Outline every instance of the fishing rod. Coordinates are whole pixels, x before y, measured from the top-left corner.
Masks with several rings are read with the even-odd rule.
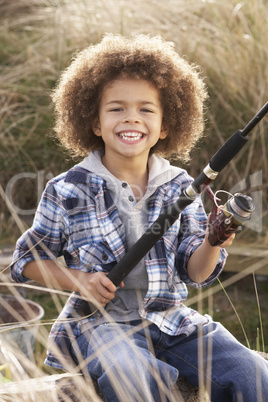
[[[236,155],[248,141],[248,134],[261,120],[268,113],[268,101],[242,130],[237,130],[214,155],[210,160],[208,164],[199,175],[181,194],[176,202],[170,207],[166,209],[146,231],[110,272],[107,276],[117,287],[135,267],[139,262],[150,250],[156,243],[174,223],[178,218],[181,212],[197,198],[205,187],[208,188],[211,181],[215,180],[218,175],[223,169]],[[246,209],[248,213],[246,220],[254,208],[250,200],[246,199],[246,207],[244,200],[238,199],[238,210],[241,206],[244,213]],[[80,315],[88,315],[92,310],[91,303],[83,300],[77,311]],[[242,224],[241,219],[238,223]]]

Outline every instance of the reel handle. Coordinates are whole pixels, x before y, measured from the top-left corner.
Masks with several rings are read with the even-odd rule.
[[[216,201],[215,198],[214,196],[212,211],[209,220],[209,234],[208,239],[211,246],[217,246],[223,243],[234,233],[240,230],[245,223],[250,219],[252,213],[255,208],[252,198],[246,195],[239,193],[237,193],[229,199],[222,207],[219,207]]]

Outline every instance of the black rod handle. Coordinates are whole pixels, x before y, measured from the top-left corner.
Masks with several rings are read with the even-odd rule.
[[[117,287],[138,263],[150,250],[156,243],[173,224],[178,218],[180,214],[185,208],[187,205],[191,204],[193,200],[182,193],[177,201],[172,206],[162,213],[150,227],[146,231],[142,236],[122,258],[114,268],[109,272],[108,277]]]
[[[237,130],[225,143],[214,155],[210,160],[209,163],[210,166],[213,171],[220,172],[234,157],[241,150],[248,140],[248,137],[243,136],[241,130]]]
[[[267,102],[250,121],[244,128],[243,130],[239,130],[234,133],[224,144],[214,155],[209,161],[209,165],[212,170],[218,173],[232,160],[237,153],[241,150],[248,140],[247,134],[253,129],[268,112],[268,102]],[[198,185],[198,179],[196,183]]]
[[[113,269],[109,272],[108,277],[117,287],[139,262],[150,250],[154,245],[172,225],[178,218],[180,214],[185,207],[194,201],[190,198],[183,193],[182,193],[176,202],[171,207],[166,209],[146,231],[141,237],[133,246],[122,258]],[[81,315],[86,316],[96,311],[96,307],[91,303],[83,300],[76,311]]]

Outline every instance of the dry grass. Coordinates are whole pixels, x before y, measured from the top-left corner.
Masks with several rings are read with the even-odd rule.
[[[84,368],[85,362],[81,360],[80,367],[72,367],[66,362],[69,374],[65,376],[57,370],[43,366],[43,362],[45,357],[47,340],[50,328],[69,294],[51,289],[44,288],[33,284],[13,284],[9,278],[8,269],[2,269],[1,273],[0,290],[1,317],[4,308],[14,317],[14,323],[0,323],[0,367],[0,375],[0,398],[2,402],[13,401],[26,402],[39,400],[60,401],[99,401],[101,397],[94,383],[81,377],[80,370]],[[226,297],[219,295],[220,287],[216,285],[209,288],[201,294],[191,295],[187,304],[197,308],[212,315],[215,319],[219,318],[219,310],[222,310],[222,322],[230,323],[237,321]],[[227,277],[223,281],[224,287],[236,304],[242,303],[239,307],[243,310],[246,302],[249,310],[250,301],[249,276],[244,279],[247,286],[244,293],[241,289],[241,278],[262,266],[266,262],[261,259],[258,263],[249,265],[246,271],[235,276]],[[198,391],[180,379],[178,390],[174,391],[175,401],[205,401],[204,396],[198,396]],[[35,300],[45,308],[45,315],[37,320],[37,315],[27,303],[27,299]],[[15,309],[3,294],[18,298],[18,304]],[[125,394],[125,388],[122,388],[121,400],[125,401],[130,396]],[[32,342],[34,336],[36,340],[34,354],[32,350]],[[97,353],[107,353],[106,347],[111,345],[106,345]],[[14,344],[12,340],[14,336],[19,345]],[[126,334],[117,334],[126,340]],[[238,288],[232,287],[231,284],[237,284]],[[14,335],[14,330],[21,330]],[[162,393],[166,394],[165,386]],[[162,387],[160,379],[158,386]],[[247,310],[251,314],[255,312]],[[115,377],[113,381],[118,381]],[[245,343],[245,339],[241,342]]]
[[[268,36],[267,9],[265,0],[234,1],[168,0],[163,3],[152,0],[117,1],[111,0],[100,0],[93,2],[86,0],[73,1],[69,0],[32,0],[11,2],[7,0],[0,0],[0,104],[0,150],[1,172],[0,183],[4,189],[13,177],[20,174],[28,177],[18,179],[12,188],[12,200],[16,206],[29,212],[23,217],[30,222],[40,194],[40,190],[48,178],[70,167],[73,163],[52,141],[48,135],[53,126],[53,113],[49,93],[63,68],[68,64],[73,53],[91,43],[97,42],[105,32],[113,32],[127,35],[141,33],[161,34],[165,38],[174,42],[179,53],[185,56],[189,61],[199,65],[206,79],[210,95],[207,113],[206,137],[193,154],[192,162],[187,168],[194,177],[200,172],[217,149],[228,137],[247,123],[267,100],[268,84],[267,69],[268,53],[266,42]],[[252,173],[262,170],[263,178],[260,189],[264,192],[263,203],[267,211],[267,145],[265,139],[268,121],[264,119],[250,135],[250,141],[218,178],[215,186],[229,190],[238,182],[245,179],[247,189],[251,187],[249,180]],[[0,200],[1,237],[8,238],[13,234],[13,240],[17,237],[18,231],[2,200]],[[40,171],[43,176],[40,182]]]
[[[207,113],[207,135],[194,153],[191,164],[187,168],[193,176],[199,174],[212,155],[229,136],[246,124],[267,100],[268,86],[268,50],[267,46],[268,30],[268,12],[266,0],[223,1],[187,0],[167,0],[163,2],[152,0],[95,0],[16,0],[0,0],[0,183],[2,191],[0,199],[0,244],[13,242],[31,221],[33,213],[15,214],[5,198],[8,186],[16,175],[21,174],[9,193],[13,205],[27,211],[35,209],[41,192],[47,179],[74,164],[53,143],[48,135],[53,125],[53,113],[49,93],[63,68],[68,64],[73,53],[89,44],[99,41],[105,32],[114,32],[126,35],[140,33],[160,34],[166,39],[174,42],[179,53],[185,56],[189,61],[199,65],[206,79],[210,95]],[[215,183],[215,187],[229,190],[238,182],[245,180],[245,187],[250,192],[250,178],[253,173],[262,171],[262,181],[257,189],[263,193],[263,223],[267,218],[267,182],[268,172],[266,135],[268,123],[267,117],[254,130],[247,145],[222,173]],[[46,372],[43,366],[44,351],[50,325],[39,325],[37,353],[28,360],[7,343],[1,344],[1,360],[11,367],[12,382],[43,376]],[[52,316],[61,308],[63,296],[53,293],[48,293],[52,306]],[[30,401],[29,393],[23,396],[15,393],[11,396],[2,394],[0,400]],[[49,392],[48,387],[42,399],[39,389],[38,400],[57,400],[58,396],[53,386]],[[263,242],[265,230],[259,234],[246,231],[246,237],[257,243]],[[73,378],[81,392],[81,401],[84,392],[88,393],[88,387],[79,376]],[[2,287],[12,294],[18,295],[17,287],[9,285],[2,278]],[[91,386],[92,400],[98,400],[95,391]],[[63,400],[69,400],[67,396],[62,395]]]

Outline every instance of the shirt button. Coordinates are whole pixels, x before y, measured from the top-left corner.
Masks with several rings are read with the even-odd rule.
[[[122,185],[123,188],[125,188],[129,185],[125,182],[123,182]]]
[[[103,251],[102,256],[103,261],[107,261],[108,259],[108,255],[104,252]]]
[[[128,198],[130,202],[133,202],[134,201],[134,197],[133,196],[129,196]]]

